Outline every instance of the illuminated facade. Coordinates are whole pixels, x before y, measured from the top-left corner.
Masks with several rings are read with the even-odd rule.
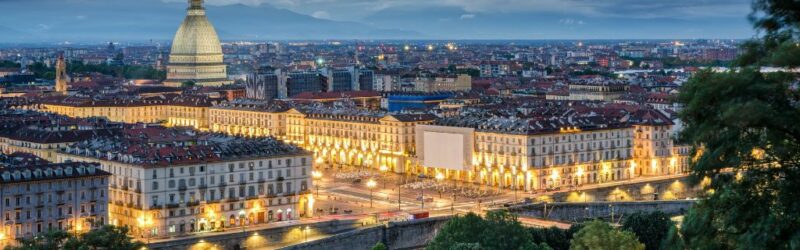
[[[43,234],[50,229],[59,229],[71,232],[82,233],[108,223],[107,196],[109,173],[99,169],[98,164],[72,162],[74,163],[49,164],[26,166],[7,166],[0,168],[0,213],[3,223],[0,229],[1,245],[13,243],[15,239],[32,237]]]
[[[68,86],[67,84],[68,78],[66,70],[66,64],[63,55],[59,55],[56,64],[56,75],[55,82],[56,80],[54,91],[61,95],[68,95]]]
[[[286,141],[300,146],[313,152],[317,162],[329,164],[343,164],[378,169],[382,166],[386,166],[390,171],[398,173],[405,173],[415,166],[415,125],[432,123],[436,117],[432,115],[404,114],[394,114],[366,111],[337,111],[325,109],[310,109],[304,110],[292,109],[286,112]]]
[[[312,216],[314,199],[309,191],[312,186],[311,172],[312,162],[311,154],[292,146],[269,139],[238,141],[218,146],[195,146],[182,149],[138,149],[129,154],[119,153],[97,154],[92,145],[78,143],[58,154],[59,161],[90,161],[99,163],[101,168],[114,175],[109,181],[108,223],[119,226],[127,226],[133,229],[132,234],[141,237],[164,237],[219,230],[225,228],[263,224],[271,222],[291,220]],[[157,155],[141,152],[160,151]],[[111,141],[98,144],[111,145]]]
[[[685,173],[688,169],[688,150],[676,150],[668,134],[672,125],[667,119],[658,121],[648,118],[636,120],[631,117],[631,123],[591,123],[589,119],[574,118],[572,123],[565,119],[550,122],[536,121],[533,127],[525,121],[506,120],[492,124],[479,122],[464,133],[464,126],[471,127],[468,123],[442,123],[417,127],[417,147],[420,164],[416,172],[431,176],[442,174],[447,178],[518,190],[531,190],[570,187],[631,179],[640,176],[653,176]],[[452,141],[432,142],[426,132],[431,133],[462,135],[466,143],[454,146],[465,148],[463,167],[430,166],[424,163],[441,161],[426,161],[427,157],[444,157],[439,155],[426,155],[425,147],[435,147],[441,151],[456,144]],[[648,111],[643,114],[632,114],[642,116],[653,115]]]
[[[258,102],[248,103],[240,102],[238,103],[227,103],[214,106],[209,109],[209,122],[211,131],[234,135],[250,137],[255,137],[272,136],[282,140],[286,134],[286,116],[285,112],[289,109],[281,106]]]
[[[176,33],[172,43],[167,70],[166,86],[180,87],[185,82],[192,82],[201,86],[218,86],[232,83],[227,77],[226,66],[223,62],[222,48],[216,32],[212,24],[208,21],[203,4],[203,0],[189,0],[189,6],[186,17]]]
[[[202,130],[208,129],[208,110],[216,101],[200,97],[177,97],[173,99],[159,100],[131,100],[109,101],[96,101],[77,99],[67,99],[51,102],[46,102],[35,106],[36,110],[77,118],[104,117],[113,122],[136,123],[164,123],[169,126],[191,127]]]

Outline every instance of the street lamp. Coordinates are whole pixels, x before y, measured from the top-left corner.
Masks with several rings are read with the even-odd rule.
[[[319,194],[319,188],[321,184],[322,174],[320,171],[313,171],[312,174],[312,178],[317,182],[315,183],[316,189],[316,195],[318,198]]]
[[[370,179],[366,184],[370,191],[370,208],[374,207],[373,206],[373,189],[376,185],[376,183],[374,180]]]
[[[143,233],[142,237],[145,238],[144,233],[147,233],[147,243],[149,244],[150,237],[149,233],[150,235],[149,229],[147,232],[146,230],[151,228],[153,223],[152,218],[149,219],[144,216],[140,216],[137,220],[139,228]]]
[[[442,173],[437,173],[435,177],[438,183],[441,185],[441,184],[445,177],[444,176]],[[441,199],[442,197],[442,191],[443,187],[440,186],[439,190],[438,189],[440,197]]]
[[[305,226],[305,228],[303,230],[304,234],[304,238],[305,238],[304,242],[308,242],[308,238],[307,236],[309,228],[309,226]]]

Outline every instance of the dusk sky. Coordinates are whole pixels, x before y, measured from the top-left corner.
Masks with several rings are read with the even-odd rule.
[[[749,38],[755,35],[746,17],[750,10],[750,0],[443,0],[439,1],[421,0],[207,0],[209,18],[215,25],[223,40],[251,39],[256,40],[285,39],[640,39]],[[0,31],[8,35],[1,42],[34,41],[94,41],[117,40],[169,40],[185,14],[186,0],[0,0]]]

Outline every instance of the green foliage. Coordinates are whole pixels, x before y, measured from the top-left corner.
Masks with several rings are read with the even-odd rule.
[[[575,250],[605,250],[609,249],[622,250],[642,250],[646,247],[637,240],[636,236],[632,233],[615,229],[605,222],[596,220],[585,225],[582,229],[577,232],[572,240],[570,249]]]
[[[622,224],[622,229],[632,232],[638,237],[638,240],[645,244],[646,250],[659,250],[661,243],[670,229],[674,224],[666,214],[660,211],[657,211],[647,214],[639,212],[629,215]]]
[[[6,60],[2,60],[1,62],[0,60],[0,68],[19,68],[22,66],[18,63],[17,63],[10,61]]]
[[[68,73],[91,73],[95,72],[116,77],[122,77],[128,79],[153,79],[160,80],[166,78],[166,72],[153,69],[152,67],[139,65],[119,65],[97,64],[85,64],[80,61],[73,61],[66,64]],[[55,67],[48,67],[43,63],[37,62],[27,66],[29,70],[34,73],[35,77],[51,80],[55,78]]]
[[[450,250],[483,250],[483,248],[477,243],[457,243],[455,244],[448,249]]]
[[[687,249],[676,225],[672,224],[670,227],[665,236],[665,237],[661,243],[661,247],[658,249],[665,250],[682,250]]]
[[[387,250],[387,248],[382,242],[378,242],[375,246],[370,249],[372,250]]]
[[[184,81],[186,82],[182,82],[181,87],[187,88],[191,88],[195,86],[197,84],[193,81]]]
[[[797,34],[800,29],[800,4],[796,1],[774,0],[756,0],[750,17],[755,27],[765,34],[759,39],[749,41],[742,46],[744,52],[737,60],[735,65],[741,67],[738,71],[722,73],[701,72],[683,86],[679,99],[686,107],[680,115],[686,125],[681,137],[694,145],[698,154],[692,165],[694,178],[710,177],[713,192],[704,200],[695,205],[686,216],[680,230],[671,235],[664,242],[667,249],[800,249],[800,198],[800,123],[800,97],[794,73],[760,73],[757,68],[765,65],[792,68],[800,66],[800,48]]]
[[[457,74],[466,74],[471,76],[472,77],[480,77],[480,70],[472,68],[462,69],[457,69],[456,66],[451,64],[445,69],[440,69],[440,71],[445,71],[445,70],[450,73]]]
[[[617,77],[611,72],[594,70],[589,68],[586,68],[581,71],[577,71],[573,72],[573,75],[579,76],[588,75],[597,75],[604,76],[609,78],[613,78]]]
[[[797,105],[800,94],[792,85],[794,76],[786,73],[763,74],[748,66],[737,72],[717,73],[701,72],[683,86],[679,100],[687,106],[680,115],[687,126],[682,135],[685,140],[697,146],[702,145],[701,154],[692,165],[694,176],[698,179],[706,176],[711,178],[711,186],[715,191],[706,201],[698,204],[687,215],[681,232],[688,247],[707,247],[760,249],[769,248],[786,249],[800,247],[800,188],[800,164],[797,160],[800,155],[800,110]],[[727,172],[731,167],[743,177],[738,180]],[[763,152],[763,158],[757,156],[754,151]]]
[[[507,249],[545,250],[550,248],[545,244],[538,245],[533,242],[531,236],[521,224],[517,220],[516,216],[505,211],[493,211],[488,212],[485,219],[473,213],[451,219],[440,231],[426,249],[433,250],[466,249],[504,250]]]
[[[532,237],[534,243],[541,244],[546,244],[551,247],[555,250],[568,250],[570,246],[570,242],[576,232],[580,230],[583,226],[583,224],[573,224],[569,229],[565,230],[556,227],[544,228],[529,228],[528,230]]]
[[[127,235],[128,229],[124,227],[117,227],[110,225],[106,225],[99,228],[80,235],[73,234],[58,230],[49,230],[43,234],[29,239],[18,239],[19,244],[16,246],[6,246],[4,250],[58,250],[62,249],[71,250],[98,249],[131,250],[139,250],[145,245],[139,241],[135,241]]]

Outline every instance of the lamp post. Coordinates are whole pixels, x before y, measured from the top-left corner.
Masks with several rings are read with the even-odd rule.
[[[309,226],[305,226],[304,230],[303,228],[304,236],[304,242],[308,242],[308,238],[307,233],[308,235]]]
[[[144,216],[140,216],[137,220],[139,228],[143,233],[143,238],[147,237],[146,238],[148,245],[150,242],[150,230],[147,230],[152,228],[153,222],[152,218],[147,218]],[[146,236],[144,235],[146,232]]]
[[[373,189],[376,185],[376,183],[374,180],[370,179],[366,184],[370,191],[370,208],[373,208]]]
[[[312,178],[317,182],[315,183],[316,189],[316,196],[318,199],[319,195],[319,188],[321,184],[322,174],[320,171],[313,171],[312,174]]]
[[[441,185],[445,177],[444,176],[442,173],[437,173],[435,177],[438,183]],[[441,199],[442,197],[442,191],[443,187],[439,187],[439,193]]]

